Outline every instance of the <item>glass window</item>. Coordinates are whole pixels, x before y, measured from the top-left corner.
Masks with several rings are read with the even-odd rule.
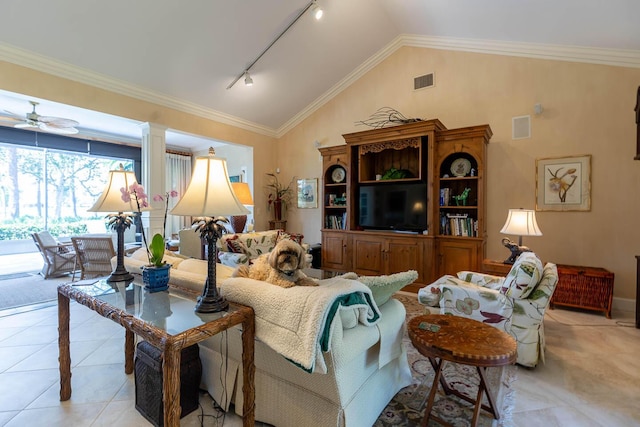
[[[134,162],[128,159],[114,158],[45,148],[29,147],[0,143],[0,240],[29,239],[31,233],[44,229],[49,230],[53,236],[65,236],[88,232],[87,223],[104,222],[104,213],[87,212],[104,189],[109,170],[118,168],[121,163],[126,170],[133,170]]]

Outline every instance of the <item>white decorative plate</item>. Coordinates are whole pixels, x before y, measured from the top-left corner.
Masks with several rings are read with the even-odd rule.
[[[339,183],[341,182],[345,179],[346,175],[346,171],[341,167],[338,167],[333,170],[331,177],[334,183]]]
[[[463,177],[469,174],[471,167],[471,163],[468,159],[464,158],[459,158],[454,160],[451,166],[451,172],[454,176],[459,177]]]

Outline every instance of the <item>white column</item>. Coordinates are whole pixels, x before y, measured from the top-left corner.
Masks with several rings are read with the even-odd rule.
[[[149,211],[147,216],[148,220],[147,237],[149,243],[155,233],[163,234],[164,207],[164,202],[154,202],[152,198],[156,195],[165,196],[166,191],[165,187],[166,163],[166,142],[165,135],[166,127],[151,123],[144,123],[141,125],[142,133],[142,146],[141,155],[142,159],[141,182],[144,187],[149,198],[149,202],[153,210]]]

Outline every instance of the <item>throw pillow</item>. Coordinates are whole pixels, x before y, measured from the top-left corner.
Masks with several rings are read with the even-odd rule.
[[[524,252],[518,257],[510,271],[506,277],[503,286],[500,292],[511,298],[520,299],[527,298],[538,283],[542,275],[543,267],[539,258],[532,252]]]
[[[289,233],[283,230],[278,230],[278,233],[276,239],[276,244],[280,241],[284,239],[294,240],[293,241],[299,244],[302,244],[302,241],[304,237],[305,236],[301,234]]]
[[[225,239],[225,243],[229,252],[246,254],[247,250],[244,244],[239,240],[239,235],[235,234]]]
[[[372,293],[374,300],[379,307],[388,301],[393,294],[402,288],[414,282],[418,277],[417,271],[413,270],[388,275],[376,276],[359,276],[357,280],[369,287]]]

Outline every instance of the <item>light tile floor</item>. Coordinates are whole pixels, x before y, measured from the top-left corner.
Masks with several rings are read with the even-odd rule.
[[[73,302],[71,315],[72,399],[66,402],[59,402],[59,386],[57,336],[57,309],[55,305],[22,313],[17,310],[0,312],[0,426],[145,426],[150,425],[134,408],[134,375],[124,375],[123,332],[122,327]],[[582,427],[640,426],[640,330],[630,327],[633,315],[616,313],[614,320],[608,320],[601,315],[567,310],[548,310],[545,322],[547,342],[546,362],[533,369],[518,367],[515,384],[516,402],[512,418],[515,427],[559,426]],[[181,420],[181,426],[200,426],[199,409]],[[206,394],[201,399],[204,414],[215,415],[211,400]],[[224,421],[224,426],[240,426],[240,417],[230,414]],[[223,425],[221,421],[207,416],[202,424],[206,426]]]

